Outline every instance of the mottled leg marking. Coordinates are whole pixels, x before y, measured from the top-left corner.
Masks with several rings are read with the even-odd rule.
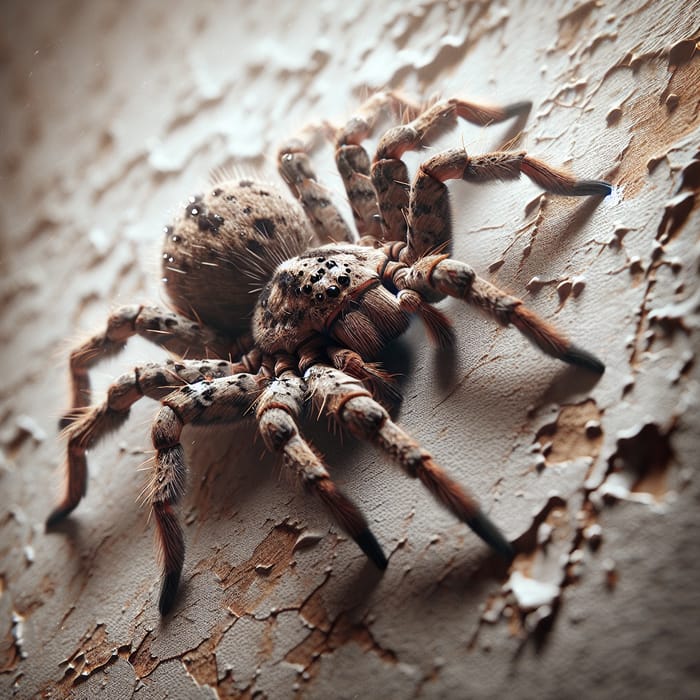
[[[370,157],[361,143],[371,136],[376,125],[383,115],[391,116],[395,121],[413,120],[420,112],[420,108],[416,105],[393,92],[382,92],[373,96],[362,105],[358,111],[338,132],[336,139],[336,164],[343,181],[353,212],[357,229],[361,235],[369,235],[379,240],[383,235],[376,194],[370,175]]]
[[[278,171],[287,184],[290,190],[301,203],[321,243],[344,242],[356,243],[356,237],[333,202],[328,189],[321,185],[318,181],[309,156],[314,147],[319,134],[324,131],[324,127],[309,126],[296,137],[284,144],[278,151]]]
[[[413,289],[419,292],[433,289],[443,294],[461,299],[477,307],[503,325],[513,324],[527,338],[545,353],[567,363],[580,366],[599,374],[604,372],[605,366],[598,358],[574,344],[560,331],[527,308],[520,299],[509,295],[478,276],[468,264],[441,255],[423,257],[411,267],[399,269],[395,275],[395,284],[400,288]]]
[[[451,149],[434,156],[421,165],[413,183],[408,214],[408,245],[400,258],[405,262],[413,262],[423,255],[438,251],[452,242],[451,215],[447,188],[444,183],[448,180],[459,179],[476,183],[497,180],[517,180],[522,173],[545,190],[557,195],[570,196],[609,195],[613,187],[608,183],[596,180],[580,180],[565,172],[554,168],[522,152],[496,152],[471,158],[463,149]]]
[[[151,480],[145,492],[147,500],[151,505],[156,525],[156,534],[163,573],[159,601],[160,615],[166,615],[172,607],[176,597],[184,560],[184,537],[174,509],[185,489],[187,467],[180,437],[183,427],[188,424],[201,425],[232,422],[240,418],[249,410],[259,393],[259,386],[256,377],[250,374],[241,373],[185,386],[171,393],[162,400],[163,405],[154,421],[152,429],[152,440],[156,453],[154,458]]]
[[[378,200],[382,223],[388,240],[405,240],[407,228],[406,216],[409,206],[410,180],[407,169],[401,160],[406,151],[423,148],[442,136],[456,125],[458,118],[483,126],[503,121],[513,117],[525,115],[531,109],[531,102],[520,102],[504,107],[484,106],[454,98],[438,102],[411,121],[387,131],[379,142],[374,160],[371,167],[371,178]]]
[[[65,431],[67,436],[66,485],[64,497],[47,519],[46,526],[50,528],[69,514],[78,504],[85,494],[87,478],[86,452],[103,437],[117,429],[127,420],[132,405],[144,396],[160,400],[179,386],[244,372],[248,369],[245,363],[232,363],[222,360],[184,360],[178,362],[170,360],[163,363],[145,363],[122,375],[110,386],[104,403],[82,411],[80,416],[70,424]]]
[[[499,530],[481,510],[475,498],[436,464],[432,456],[404,431],[392,421],[384,408],[374,400],[361,383],[339,370],[326,366],[318,365],[307,370],[306,377],[312,396],[321,409],[333,417],[342,426],[358,437],[372,442],[398,463],[409,476],[419,479],[440,503],[466,524],[491,547],[508,561],[513,557],[512,547]]]
[[[291,371],[286,371],[265,388],[258,403],[257,414],[259,430],[268,449],[282,454],[285,466],[292,471],[308,492],[315,493],[341,528],[354,540],[369,559],[381,570],[386,569],[387,561],[365,518],[355,504],[342,493],[333,482],[322,461],[300,434],[297,421],[303,407],[306,390],[305,382]]]
[[[231,341],[220,336],[210,329],[204,328],[198,323],[179,314],[154,306],[129,305],[121,307],[110,314],[105,331],[95,335],[73,351],[70,356],[72,410],[60,420],[60,427],[65,428],[77,418],[80,409],[87,407],[90,403],[90,390],[89,369],[100,361],[121,351],[130,337],[138,335],[179,355],[184,355],[190,352],[203,356],[225,357],[233,349],[244,353],[252,347],[252,342],[244,340],[240,347],[232,347]]]

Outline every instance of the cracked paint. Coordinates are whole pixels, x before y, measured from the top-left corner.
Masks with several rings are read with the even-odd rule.
[[[7,3],[7,25],[0,32],[0,78],[8,104],[3,113],[0,170],[7,191],[0,217],[0,337],[8,369],[0,394],[0,695],[10,697],[457,697],[558,696],[569,686],[591,697],[672,695],[677,688],[700,696],[696,659],[698,496],[700,271],[699,4],[644,0],[553,4],[481,1],[473,3],[326,4],[311,11],[296,7],[263,17],[258,10],[175,3],[168,7],[59,2],[28,10],[20,2]],[[462,145],[472,154],[511,144],[582,175],[614,181],[617,195],[597,204],[545,196],[527,182],[451,186],[456,254],[605,360],[608,370],[597,383],[540,355],[516,334],[469,313],[453,300],[442,303],[461,339],[453,358],[434,352],[416,325],[395,352],[405,397],[396,417],[457,478],[470,487],[519,551],[510,569],[495,561],[474,537],[371,449],[308,426],[339,483],[361,506],[391,560],[381,577],[330,523],[321,508],[290,487],[249,427],[185,432],[192,484],[182,512],[189,555],[179,607],[170,620],[159,619],[151,527],[137,505],[154,406],[143,401],[119,436],[91,450],[88,496],[63,531],[46,536],[42,523],[53,502],[51,475],[60,467],[61,449],[53,426],[66,405],[66,357],[81,335],[101,326],[111,305],[157,299],[157,242],[176,205],[220,168],[274,179],[274,153],[279,141],[309,121],[342,121],[369,92],[389,85],[415,96],[454,95],[500,104],[531,98],[534,108],[524,124],[461,129],[435,147]],[[93,374],[96,396],[133,364],[163,356],[137,341]],[[339,192],[329,147],[318,153],[321,178]]]
[[[565,462],[580,457],[590,457],[592,461],[597,457],[602,443],[602,432],[601,423],[602,413],[597,407],[595,401],[589,399],[578,404],[561,406],[559,412],[554,421],[539,428],[535,436],[547,465]]]

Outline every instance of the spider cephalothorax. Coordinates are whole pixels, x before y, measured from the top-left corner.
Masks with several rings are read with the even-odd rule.
[[[477,276],[469,266],[450,257],[452,230],[446,180],[482,181],[516,179],[523,173],[549,193],[572,196],[609,194],[612,186],[602,181],[576,179],[522,152],[499,152],[471,158],[461,147],[433,155],[420,166],[411,184],[401,157],[406,150],[422,148],[462,118],[481,125],[527,115],[528,102],[497,109],[452,98],[423,109],[389,92],[372,97],[353,119],[335,133],[336,159],[355,218],[356,233],[350,228],[316,179],[309,157],[312,139],[294,138],[279,151],[279,170],[298,202],[284,198],[275,188],[249,180],[219,182],[206,194],[191,198],[175,222],[165,230],[162,279],[175,312],[139,305],[121,307],[110,315],[106,328],[71,354],[72,409],[63,420],[68,438],[66,495],[46,522],[50,526],[72,511],[84,495],[87,477],[86,450],[127,418],[131,404],[146,395],[162,402],[151,431],[155,454],[146,498],[152,509],[164,564],[159,606],[163,615],[173,606],[184,561],[184,538],[174,509],[185,488],[186,463],[179,437],[184,425],[229,422],[254,414],[266,447],[282,455],[284,464],[328,509],[333,517],[380,569],[388,562],[359,508],[336,488],[322,459],[301,434],[298,423],[310,403],[352,433],[375,444],[506,559],[513,558],[511,545],[481,510],[475,499],[436,464],[431,455],[393,421],[380,401],[395,392],[389,376],[375,362],[381,350],[407,329],[411,315],[419,315],[433,340],[443,346],[455,341],[450,319],[432,305],[448,295],[466,301],[505,325],[512,324],[548,355],[602,374],[604,365],[513,298]],[[117,352],[136,333],[185,358],[208,358],[141,364],[110,385],[105,403],[91,407],[88,369],[102,358]],[[384,112],[404,122],[382,135],[372,161],[362,145]],[[251,281],[257,288],[257,297],[250,294]]]
[[[400,306],[396,295],[383,286],[379,271],[388,258],[382,250],[362,246],[330,244],[324,247],[311,250],[280,265],[258,298],[253,319],[253,337],[257,346],[266,353],[294,353],[305,344],[333,342],[356,352],[366,359],[373,359],[387,343],[405,331],[411,317]]]

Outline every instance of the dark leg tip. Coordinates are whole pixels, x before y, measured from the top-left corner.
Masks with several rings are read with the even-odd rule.
[[[479,511],[476,516],[466,521],[469,527],[485,542],[504,559],[509,563],[514,558],[515,552],[512,546],[498,528],[483,512]]]
[[[69,427],[75,420],[74,416],[69,415],[65,415],[59,419],[58,424],[58,430],[62,431]]]
[[[575,186],[572,194],[576,196],[593,196],[598,195],[603,196],[607,196],[611,194],[613,190],[613,186],[611,184],[604,181],[594,180],[580,180]]]
[[[602,361],[587,351],[572,344],[562,358],[563,361],[573,365],[579,366],[589,370],[597,374],[602,375],[605,370],[605,366]]]
[[[45,529],[49,530],[66,518],[73,510],[76,506],[68,506],[62,505],[55,508],[47,518],[45,524]]]
[[[164,617],[172,610],[178,593],[180,578],[180,570],[167,573],[163,576],[158,606],[160,614]]]
[[[355,538],[356,542],[365,555],[371,560],[378,569],[382,571],[387,569],[388,561],[375,537],[369,529],[366,529]]]

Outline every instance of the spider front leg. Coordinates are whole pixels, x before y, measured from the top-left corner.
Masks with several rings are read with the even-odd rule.
[[[106,399],[103,404],[84,409],[66,429],[67,443],[66,478],[65,495],[47,519],[46,525],[49,529],[73,511],[85,494],[87,483],[87,450],[97,444],[101,438],[119,428],[128,418],[131,406],[144,396],[160,400],[179,386],[251,370],[248,362],[235,364],[222,360],[218,361],[186,360],[178,362],[170,360],[164,363],[148,363],[137,366],[131,371],[120,376],[108,389]]]
[[[60,428],[68,427],[80,414],[80,409],[90,406],[90,381],[88,371],[101,360],[114,355],[121,351],[130,337],[138,335],[181,356],[191,351],[205,357],[211,355],[219,357],[226,356],[232,349],[231,341],[179,314],[154,306],[129,305],[120,307],[110,314],[105,330],[95,335],[71,352],[70,359],[71,389],[71,409],[60,421]],[[248,339],[243,339],[234,349],[243,352],[251,349],[253,343]]]
[[[432,255],[420,259],[413,266],[397,270],[394,276],[394,282],[399,289],[409,289],[432,298],[435,292],[461,299],[485,312],[502,325],[512,324],[534,344],[547,354],[567,363],[583,367],[598,374],[603,374],[605,365],[594,355],[572,343],[564,334],[526,307],[521,299],[509,295],[478,276],[470,266],[465,263],[450,258],[446,255]]]
[[[476,499],[437,464],[429,452],[392,421],[386,410],[376,401],[361,383],[338,369],[323,365],[314,365],[305,374],[312,397],[321,410],[332,416],[337,422],[359,438],[372,442],[400,465],[409,476],[419,479],[440,503],[466,524],[492,548],[508,561],[514,557],[513,547],[500,531],[482,511]]]
[[[293,372],[288,370],[283,372],[266,387],[260,397],[256,414],[260,432],[269,450],[282,454],[285,467],[291,470],[307,490],[317,496],[343,530],[352,538],[371,561],[381,570],[386,569],[387,561],[365,518],[355,504],[342,493],[333,482],[323,462],[304,439],[298,429],[297,420],[303,408],[307,388],[305,382]]]
[[[294,195],[301,203],[307,216],[313,227],[319,240],[323,243],[356,242],[356,237],[333,202],[328,189],[319,183],[309,156],[314,149],[317,138],[328,127],[311,125],[305,128],[296,138],[292,138],[280,147],[278,153],[278,171]]]
[[[163,569],[159,604],[160,615],[166,615],[171,609],[176,597],[184,561],[184,536],[174,509],[184,492],[187,467],[180,437],[183,427],[188,424],[197,425],[208,425],[226,423],[238,420],[248,412],[260,392],[259,379],[252,374],[240,373],[231,376],[185,386],[171,393],[162,400],[163,405],[155,418],[152,429],[152,442],[156,451],[150,482],[145,491],[147,500],[151,506],[156,525],[156,534]]]
[[[395,121],[414,120],[420,112],[420,107],[394,92],[388,91],[378,93],[369,98],[336,134],[336,165],[343,181],[346,192],[353,211],[356,226],[360,235],[369,235],[379,240],[383,235],[376,194],[370,175],[370,157],[361,143],[372,135],[378,122],[384,114],[392,116]]]

